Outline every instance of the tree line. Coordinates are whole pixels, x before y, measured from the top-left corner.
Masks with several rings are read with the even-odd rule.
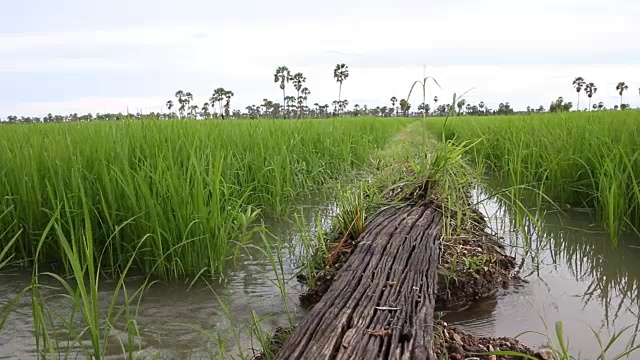
[[[235,95],[233,91],[220,87],[213,91],[207,102],[199,105],[193,103],[193,94],[188,91],[178,90],[174,95],[175,100],[170,98],[165,104],[169,113],[129,114],[88,114],[48,115],[41,118],[10,115],[1,123],[40,123],[90,121],[98,120],[109,121],[150,116],[162,119],[193,119],[232,118],[236,119],[281,118],[323,118],[339,116],[415,117],[422,116],[472,115],[477,116],[500,115],[510,115],[524,113],[560,112],[571,111],[574,104],[560,97],[552,101],[546,110],[542,104],[536,107],[527,106],[525,111],[515,111],[508,102],[499,103],[498,108],[492,109],[482,101],[476,104],[470,104],[465,98],[457,100],[455,104],[439,103],[439,96],[434,96],[433,103],[421,103],[414,109],[407,99],[399,99],[393,95],[389,100],[390,106],[385,105],[372,107],[365,105],[355,104],[349,109],[349,100],[341,98],[343,83],[349,78],[349,66],[343,63],[339,63],[334,66],[333,76],[338,85],[337,99],[330,104],[308,103],[311,91],[307,85],[307,77],[301,72],[293,72],[286,66],[278,66],[273,74],[274,82],[282,92],[282,102],[264,98],[261,103],[245,107],[244,111],[231,108],[231,100]],[[606,109],[604,102],[592,103],[592,99],[599,89],[593,82],[586,82],[583,77],[576,77],[571,84],[577,93],[577,103],[576,110],[580,110],[580,96],[583,91],[588,98],[589,106],[583,110],[593,111]],[[615,104],[612,109],[623,110],[630,108],[629,104],[623,102],[623,95],[630,87],[624,82],[618,82],[615,88],[620,97],[620,104]],[[294,93],[289,92],[292,84]]]

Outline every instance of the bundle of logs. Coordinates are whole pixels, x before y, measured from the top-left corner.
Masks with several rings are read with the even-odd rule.
[[[436,359],[433,338],[434,295],[436,291],[437,271],[439,256],[439,241],[443,223],[442,213],[432,204],[422,204],[382,210],[369,224],[356,242],[356,246],[326,294],[310,311],[276,355],[277,359]]]

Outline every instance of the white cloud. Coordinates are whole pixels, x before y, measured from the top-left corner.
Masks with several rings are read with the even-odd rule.
[[[574,76],[583,76],[601,88],[596,96],[612,103],[617,97],[613,89],[618,80],[631,84],[627,102],[638,105],[637,89],[640,85],[640,46],[635,41],[640,35],[634,14],[640,13],[640,4],[627,0],[543,0],[532,2],[497,0],[485,2],[462,0],[455,3],[428,4],[406,0],[393,2],[372,1],[366,6],[346,5],[340,15],[313,15],[320,8],[301,3],[285,15],[274,16],[283,5],[274,4],[274,12],[236,22],[180,22],[143,27],[134,24],[120,29],[0,35],[0,82],[9,74],[29,74],[29,79],[45,78],[50,74],[75,74],[47,99],[35,101],[22,97],[11,104],[0,104],[0,115],[10,111],[41,112],[47,107],[65,109],[77,101],[82,107],[104,112],[109,106],[120,107],[122,102],[135,103],[145,99],[167,99],[178,87],[191,90],[201,104],[215,87],[222,86],[236,91],[234,105],[241,108],[266,98],[279,99],[282,95],[273,82],[272,73],[277,65],[287,65],[294,71],[304,71],[312,92],[312,102],[331,103],[338,89],[331,72],[335,62],[346,62],[351,65],[351,77],[345,82],[344,94],[353,103],[386,104],[391,95],[404,97],[412,81],[422,75],[421,64],[432,65],[427,72],[439,80],[448,93],[476,87],[469,97],[492,104],[509,101],[516,106],[547,104],[560,94],[570,100],[575,95],[570,85]],[[113,83],[101,100],[91,93],[92,84],[105,73],[121,75],[121,83]],[[136,94],[129,101],[120,98],[121,88],[134,89]],[[0,96],[11,99],[11,89],[4,90],[0,83]],[[246,0],[229,6],[250,7]]]

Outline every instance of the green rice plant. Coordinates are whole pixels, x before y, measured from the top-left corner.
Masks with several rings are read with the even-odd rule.
[[[36,256],[32,279],[32,314],[34,322],[37,352],[44,356],[59,357],[69,357],[72,345],[78,344],[83,355],[88,358],[99,359],[104,358],[109,340],[109,328],[113,328],[125,313],[125,330],[129,336],[127,344],[120,342],[121,349],[128,358],[133,358],[134,346],[134,336],[140,336],[136,324],[137,306],[132,314],[131,301],[136,298],[140,298],[146,283],[130,297],[124,284],[126,276],[134,261],[136,252],[143,246],[144,241],[139,242],[130,259],[122,269],[115,288],[111,296],[110,304],[105,316],[101,313],[99,304],[100,296],[99,292],[102,262],[104,258],[104,253],[96,253],[90,214],[90,209],[81,185],[79,185],[83,211],[82,217],[75,218],[67,215],[72,209],[67,202],[60,203],[43,232],[36,248]],[[54,240],[58,240],[64,262],[69,265],[72,271],[69,279],[55,273],[39,271],[38,260],[41,250],[46,243]],[[71,315],[67,317],[48,307],[39,280],[40,276],[48,276],[56,280],[65,291],[64,297],[72,303]],[[63,347],[59,339],[52,335],[52,331],[60,322],[63,326],[63,332],[74,339]],[[116,309],[116,300],[122,293],[124,297],[124,305],[122,309]],[[81,328],[74,322],[76,312],[80,314]],[[89,347],[85,346],[84,337],[89,339]],[[106,242],[112,241],[116,233]],[[121,229],[125,227],[126,223],[117,228]]]
[[[356,119],[244,121],[161,121],[150,119],[136,121],[10,126],[0,136],[0,213],[7,213],[0,220],[0,229],[18,226],[21,232],[12,248],[13,260],[27,263],[35,260],[36,246],[58,204],[65,203],[65,210],[60,213],[59,229],[48,235],[38,252],[39,262],[60,264],[68,274],[73,272],[73,266],[57,238],[60,231],[72,242],[71,233],[86,214],[92,229],[94,255],[104,254],[101,271],[117,276],[135,253],[132,266],[165,279],[206,273],[221,275],[245,242],[252,223],[266,211],[285,215],[295,200],[303,194],[323,187],[330,181],[363,166],[377,149],[384,147],[391,137],[412,120],[358,118]],[[6,248],[9,239],[1,238],[0,248]]]
[[[325,267],[330,255],[329,243],[331,239],[329,234],[323,229],[322,222],[322,212],[318,210],[318,214],[315,218],[316,220],[315,229],[306,223],[303,216],[295,215],[295,228],[297,229],[300,240],[300,249],[294,255],[295,262],[298,269],[298,278],[310,288],[315,288],[317,275]]]
[[[333,218],[333,228],[340,236],[353,239],[357,239],[364,230],[368,218],[374,211],[374,210],[382,200],[380,192],[376,188],[374,184],[364,181],[362,181],[354,185],[338,190],[336,202],[337,208],[337,213]]]
[[[533,333],[547,337],[550,353],[554,360],[578,360],[582,359],[580,354],[575,356],[570,354],[568,340],[565,336],[563,328],[563,324],[560,320],[555,323],[555,336],[549,334],[549,332],[546,334],[539,332],[527,332],[519,334],[516,338],[526,333]],[[640,345],[634,345],[632,341],[626,344],[622,352],[612,355],[608,354],[614,344],[620,341],[620,337],[632,326],[628,326],[614,333],[605,344],[599,334],[593,329],[591,329],[595,340],[599,344],[600,352],[595,360],[613,360],[626,359],[631,354],[640,349]],[[494,352],[481,353],[475,355],[500,355],[517,356],[526,359],[536,360],[539,358],[529,355],[514,351],[492,351]]]
[[[0,271],[4,271],[4,268],[9,267],[12,263],[12,261],[15,257],[14,246],[20,235],[21,230],[16,230],[15,222],[14,222],[0,233],[0,244],[6,244],[0,248]],[[21,299],[24,294],[28,292],[28,287],[20,292],[7,304],[3,304],[0,308],[0,331],[2,331],[7,320],[12,310]],[[4,212],[0,213],[0,220],[7,215],[10,209],[6,209]],[[2,239],[6,239],[3,242]]]
[[[512,197],[521,200],[532,195],[531,191],[523,191],[522,185],[535,189],[562,206],[594,208],[597,219],[610,234],[612,244],[616,245],[621,231],[635,231],[640,223],[640,186],[638,180],[640,173],[640,111],[616,112],[603,111],[595,113],[570,113],[523,116],[459,117],[449,119],[443,132],[445,139],[460,144],[471,141],[476,143],[466,153],[499,179],[503,187],[512,187]],[[442,120],[428,119],[430,129],[436,133],[442,124]]]

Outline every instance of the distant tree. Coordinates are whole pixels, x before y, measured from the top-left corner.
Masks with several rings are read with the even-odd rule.
[[[577,107],[579,110],[580,98],[580,93],[585,85],[585,79],[584,81],[583,77],[576,77],[573,82],[572,84],[578,94]]]
[[[297,72],[299,73],[294,74],[291,80],[295,90],[297,91],[298,105],[298,118],[302,117],[301,116],[302,104],[302,99],[300,93],[302,89],[303,85],[306,81],[306,77],[301,72]]]
[[[176,97],[179,104],[178,112],[180,113],[180,116],[184,116],[183,115],[185,108],[185,102],[184,97],[185,95],[183,91],[182,90],[178,90],[175,94],[175,98]]]
[[[223,87],[218,87],[220,88],[215,89],[212,95],[209,99],[212,107],[212,112],[215,107],[216,102],[217,103],[219,108],[219,114],[221,118],[224,118],[222,101],[225,99],[227,89],[226,91]]]
[[[573,105],[571,102],[564,102],[564,98],[563,97],[559,97],[559,98],[551,103],[549,108],[549,112],[565,112],[570,111]]]
[[[630,105],[627,103],[623,103],[622,105],[621,103],[620,110],[625,110],[630,108]]]
[[[302,96],[303,96],[305,108],[307,105],[308,98],[311,93],[308,87],[303,87],[301,91]]]
[[[406,99],[402,99],[399,101],[399,105],[402,113],[404,117],[406,117],[411,107],[411,106],[407,100]]]
[[[497,114],[502,115],[510,115],[514,113],[514,111],[509,102],[504,102],[506,103],[500,103],[496,112]]]
[[[361,106],[359,104],[355,104],[353,108],[354,108],[354,116],[359,116],[360,114]]]
[[[614,110],[618,110],[619,109],[619,105],[615,104],[617,105],[614,105]]]
[[[193,97],[192,93],[188,92],[187,91],[184,95],[184,100],[187,108],[189,108],[190,104],[193,99]]]
[[[422,114],[428,115],[430,111],[430,105],[426,103],[419,104],[417,110]]]
[[[584,89],[589,99],[589,107],[591,107],[591,103],[592,97],[597,91],[598,90],[594,83],[592,82],[588,82],[590,83],[586,84]]]
[[[288,108],[289,109],[295,106],[296,102],[296,98],[293,96],[286,96],[284,100],[285,100],[285,110],[286,112]]]
[[[545,111],[545,109],[543,105],[540,105],[536,111],[539,113],[541,113]]]
[[[592,106],[593,111],[594,110],[597,110],[597,104],[594,103]]]
[[[616,90],[617,90],[620,96],[621,110],[625,110],[623,109],[622,108],[622,98],[624,91],[625,91],[629,88],[628,87],[625,82],[619,82],[616,86]]]
[[[338,102],[342,101],[341,100],[341,90],[343,82],[349,77],[349,72],[348,67],[346,64],[342,63],[343,64],[336,64],[335,68],[334,69],[334,77],[339,84],[339,91]]]
[[[392,109],[395,109],[396,107],[397,102],[398,100],[396,96],[392,96],[390,99],[390,100],[392,104]]]
[[[466,100],[464,99],[462,99],[457,102],[458,113],[462,113],[462,110],[466,103]]]
[[[166,103],[166,105],[170,113],[171,113],[171,109],[173,108],[174,104],[172,100],[168,100]]]
[[[210,103],[206,102],[202,105],[201,110],[201,117],[206,119],[210,117],[209,106],[209,104]]]
[[[598,110],[602,110],[604,108],[604,104],[602,101],[598,103],[597,108]]]
[[[434,99],[434,108],[436,109],[438,108],[437,104],[439,100],[438,96],[434,96],[433,101]]]
[[[291,77],[290,70],[285,66],[281,66],[276,69],[274,76],[274,82],[279,84],[280,89],[282,90],[283,96],[283,103],[285,107],[285,112],[287,110],[286,103],[287,105],[286,98],[286,83],[291,82]],[[285,114],[285,118],[287,117],[286,112]]]
[[[225,90],[224,93],[224,98],[226,99],[224,107],[226,116],[229,117],[230,113],[230,101],[233,96],[234,96],[234,92],[229,90]]]
[[[484,112],[485,104],[483,101],[480,101],[480,103],[478,105],[480,111],[483,112]]]
[[[189,108],[189,112],[192,117],[197,117],[198,113],[198,109],[199,109],[198,105],[191,105]]]
[[[279,117],[282,112],[283,105],[277,102],[274,102],[272,105],[272,109],[271,111],[272,117]]]
[[[320,111],[325,115],[323,116],[328,117],[329,109],[329,104],[325,104],[320,106]]]

